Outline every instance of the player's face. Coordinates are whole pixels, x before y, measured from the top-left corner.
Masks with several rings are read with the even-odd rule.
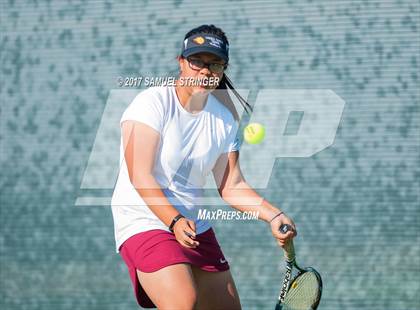
[[[218,84],[213,82],[222,79],[224,71],[226,67],[225,62],[220,58],[210,53],[197,53],[186,58],[182,58],[179,60],[180,64],[181,72],[180,78],[182,78],[190,93],[203,93],[210,92],[216,88]],[[203,81],[202,85],[191,85],[190,81],[198,81]]]

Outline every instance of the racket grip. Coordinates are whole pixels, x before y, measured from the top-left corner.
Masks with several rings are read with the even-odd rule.
[[[287,262],[293,262],[295,259],[295,251],[294,247],[293,240],[289,240],[285,245],[283,248],[284,250],[284,255]],[[282,233],[286,233],[289,231],[293,230],[293,229],[290,225],[286,224],[284,224],[280,226],[279,231]]]
[[[285,244],[284,249],[284,255],[287,262],[291,262],[295,261],[295,251],[294,247],[293,240],[290,240]]]

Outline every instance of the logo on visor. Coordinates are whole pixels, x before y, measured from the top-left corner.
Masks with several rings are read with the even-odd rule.
[[[200,36],[195,38],[194,37],[193,41],[198,44],[200,45],[204,43],[205,41],[206,40],[202,37]]]
[[[222,49],[223,47],[223,41],[220,39],[215,37],[207,36],[206,35],[206,39],[209,41],[209,45],[213,46],[217,48]]]

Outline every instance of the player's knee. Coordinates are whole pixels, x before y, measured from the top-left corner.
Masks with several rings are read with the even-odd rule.
[[[175,298],[171,298],[167,299],[160,303],[159,307],[157,308],[162,309],[180,309],[191,310],[195,309],[197,302],[197,293],[195,289],[190,289],[192,290],[183,291],[182,294],[178,294]]]
[[[181,299],[181,306],[178,308],[181,309],[191,309],[191,310],[195,308],[197,301],[197,297],[198,299],[197,293],[195,289],[191,289],[183,296],[179,299]]]

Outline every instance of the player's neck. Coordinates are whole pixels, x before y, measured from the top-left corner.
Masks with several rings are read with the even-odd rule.
[[[189,88],[181,86],[177,84],[175,87],[175,90],[179,101],[184,108],[186,110],[191,113],[197,113],[203,110],[206,104],[208,96],[208,93],[199,93],[191,94],[188,89]]]

